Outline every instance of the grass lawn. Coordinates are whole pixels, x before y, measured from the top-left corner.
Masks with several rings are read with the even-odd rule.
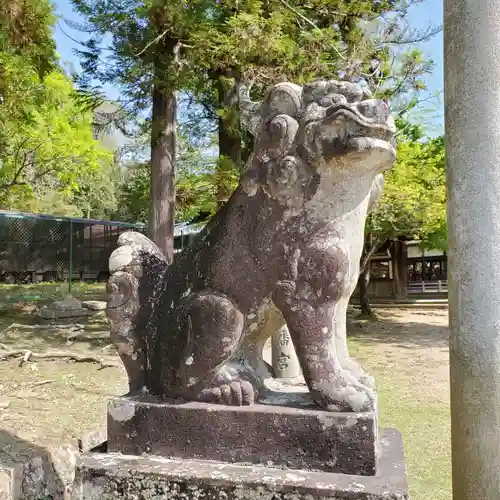
[[[447,311],[410,311],[394,310],[378,312],[382,319],[376,323],[352,322],[349,329],[351,354],[358,359],[375,378],[378,387],[381,423],[383,427],[394,427],[400,430],[403,436],[411,500],[451,500],[451,461],[449,400]]]

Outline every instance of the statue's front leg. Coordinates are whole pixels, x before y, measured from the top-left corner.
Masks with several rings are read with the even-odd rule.
[[[275,303],[282,313],[286,321],[293,340],[306,382],[313,397],[320,406],[328,410],[371,411],[375,409],[375,395],[372,389],[360,383],[355,375],[343,369],[338,357],[335,335],[335,325],[338,314],[344,314],[343,308],[337,309],[345,290],[348,267],[347,255],[340,246],[331,248],[311,247],[304,250],[298,262],[296,279],[279,282],[274,295]]]
[[[360,383],[371,388],[375,388],[375,382],[373,377],[365,373],[361,365],[354,359],[350,356],[347,343],[347,309],[350,297],[350,294],[345,294],[338,302],[336,306],[335,321],[334,327],[335,331],[335,342],[337,357],[343,369],[349,372],[358,379]]]

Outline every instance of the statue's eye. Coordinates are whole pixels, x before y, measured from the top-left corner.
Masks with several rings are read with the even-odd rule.
[[[327,107],[334,105],[343,104],[347,103],[347,100],[345,96],[338,94],[329,94],[327,95],[322,97],[319,101],[319,105],[326,108]]]

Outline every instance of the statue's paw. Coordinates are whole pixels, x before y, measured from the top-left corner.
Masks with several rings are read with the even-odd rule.
[[[376,388],[375,381],[374,377],[365,373],[363,373],[359,376],[358,380],[361,384],[370,389],[375,390]]]
[[[234,381],[229,384],[224,384],[219,387],[212,388],[203,390],[198,399],[200,401],[234,406],[251,405],[255,403],[258,398],[258,393],[251,383],[246,381]]]
[[[355,377],[347,372],[344,372],[336,378],[335,382],[328,387],[322,387],[311,391],[314,399],[318,405],[327,410],[334,411],[369,412],[376,409],[376,395],[373,389],[358,382]]]
[[[342,363],[342,368],[346,371],[355,376],[359,383],[371,389],[375,389],[375,382],[374,378],[366,373],[358,362],[351,358],[350,358]]]

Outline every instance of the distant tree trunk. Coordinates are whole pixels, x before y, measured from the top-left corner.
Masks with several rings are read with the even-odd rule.
[[[235,169],[240,171],[242,167],[242,153],[240,115],[239,105],[240,77],[237,72],[232,71],[225,73],[216,72],[218,95],[218,107],[221,112],[219,116],[218,127],[219,158],[218,169],[217,196],[218,206],[223,205],[227,200],[231,194],[228,183],[228,178],[231,171]]]
[[[360,263],[360,271],[358,279],[358,286],[361,311],[362,315],[369,316],[373,315],[373,312],[370,303],[368,291],[368,287],[370,282],[370,264],[373,256],[384,242],[377,237],[373,237],[372,235],[367,235],[365,238],[364,246]]]
[[[165,52],[159,50],[155,63],[155,81],[153,89],[151,140],[151,202],[149,220],[149,236],[163,252],[169,264],[173,261],[175,208],[175,168],[176,146],[176,110],[177,106],[175,92],[166,81],[167,70],[174,71],[174,64],[168,64],[169,54],[173,61],[175,46],[172,42],[165,42],[164,47]]]
[[[368,292],[368,288],[370,280],[370,266],[368,265],[365,269],[361,271],[358,280],[360,301],[361,313],[365,316],[369,316],[373,315],[373,312],[370,303]]]
[[[241,156],[242,152],[240,122],[239,99],[240,83],[238,75],[220,75],[218,81],[219,101],[218,103],[219,107],[225,110],[224,114],[219,118],[218,137],[219,141],[219,153],[224,156],[232,160],[236,167],[241,167]]]
[[[399,299],[406,298],[408,291],[408,275],[407,252],[407,248],[404,239],[399,238],[393,242],[393,258],[392,262],[393,268],[393,276],[395,296]]]

